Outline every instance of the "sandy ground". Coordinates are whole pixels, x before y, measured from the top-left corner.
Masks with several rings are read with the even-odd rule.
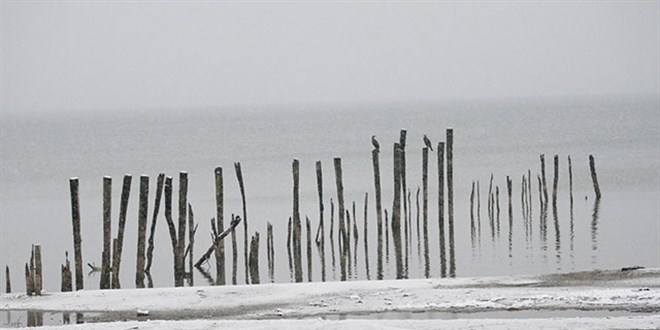
[[[82,312],[102,312],[108,320],[141,320],[126,322],[90,323],[64,328],[153,329],[276,328],[307,329],[312,328],[415,328],[420,329],[443,328],[585,328],[593,329],[612,328],[660,328],[660,269],[645,269],[630,271],[597,271],[537,276],[517,276],[501,277],[305,283],[268,284],[243,286],[169,288],[78,291],[70,293],[46,293],[40,297],[28,297],[23,294],[0,294],[0,310],[27,310]],[[413,320],[375,320],[371,319],[323,320],[329,316],[380,313],[385,312],[446,312],[455,316],[455,320],[439,319],[425,320],[417,317]],[[510,317],[474,318],[475,313],[499,312],[511,312]],[[571,316],[561,311],[602,311],[604,315]],[[552,311],[556,316],[521,316],[520,311]],[[137,311],[148,313],[146,317],[137,318]],[[625,315],[608,315],[613,312],[619,312]]]

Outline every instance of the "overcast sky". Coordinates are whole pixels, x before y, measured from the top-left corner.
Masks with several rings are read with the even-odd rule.
[[[308,2],[175,2],[1,1],[0,99],[2,112],[81,110],[98,111],[246,106],[420,102],[460,98],[523,97],[573,95],[659,94],[659,2],[479,2],[312,3]]]

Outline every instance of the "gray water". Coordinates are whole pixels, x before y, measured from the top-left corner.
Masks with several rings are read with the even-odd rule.
[[[44,286],[47,291],[59,291],[64,252],[73,250],[68,178],[79,177],[84,262],[100,265],[102,244],[102,175],[113,176],[113,237],[116,230],[123,173],[134,174],[123,252],[121,280],[124,287],[134,287],[137,221],[137,175],[150,175],[150,215],[157,174],[163,171],[176,179],[180,170],[189,172],[189,196],[199,227],[196,242],[196,256],[210,244],[210,219],[215,216],[214,167],[223,166],[225,175],[225,223],[232,213],[241,213],[239,191],[232,162],[241,162],[246,188],[250,236],[256,231],[261,232],[260,273],[262,282],[269,282],[266,264],[266,221],[273,223],[275,240],[275,282],[290,282],[285,242],[287,223],[292,207],[291,161],[296,157],[301,163],[301,216],[309,215],[315,229],[319,219],[314,165],[317,160],[323,161],[326,231],[328,235],[330,197],[336,200],[332,158],[342,157],[346,203],[356,202],[359,227],[362,231],[364,193],[369,192],[369,259],[371,280],[376,276],[376,244],[375,209],[370,136],[375,133],[381,144],[381,167],[384,208],[392,208],[392,143],[398,140],[400,128],[409,130],[406,150],[408,185],[415,206],[415,191],[421,184],[421,164],[422,134],[427,134],[434,144],[445,139],[445,127],[454,127],[456,276],[528,274],[625,267],[632,265],[660,267],[660,114],[658,98],[588,98],[555,100],[471,101],[375,107],[331,107],[160,111],[89,115],[81,113],[36,116],[3,114],[0,123],[0,265],[10,267],[14,291],[24,290],[23,265],[29,260],[31,243],[41,243],[44,266]],[[533,214],[530,239],[525,236],[520,199],[520,179],[531,168],[533,178],[540,172],[539,154],[545,153],[549,187],[552,181],[552,155],[560,154],[557,226],[549,212],[546,243],[540,238],[537,187],[533,180]],[[429,276],[440,276],[437,199],[437,166],[433,152],[429,164]],[[161,207],[152,273],[155,286],[173,286],[171,246]],[[492,172],[500,191],[502,234],[491,240],[486,207],[487,182]],[[469,195],[472,180],[481,180],[481,240],[473,246],[470,238]],[[412,230],[408,278],[425,277],[425,257],[417,248],[416,227]],[[588,165],[588,154],[594,154],[603,197],[594,216],[594,197]],[[504,192],[506,174],[513,177],[513,219],[509,254],[509,231]],[[566,157],[572,155],[575,205],[571,222]],[[366,279],[362,236],[357,251],[358,266],[349,279]],[[333,271],[330,258],[330,244],[326,243],[326,280],[339,280],[339,261]],[[242,225],[238,229],[239,244],[238,283],[244,283]],[[396,278],[392,245],[389,260],[384,266],[384,278]],[[313,280],[321,280],[319,254],[313,249]],[[86,275],[85,288],[98,288],[99,274]],[[196,271],[194,284],[207,285],[205,278]],[[231,248],[228,249],[227,274],[231,274]],[[208,272],[216,274],[213,263]]]

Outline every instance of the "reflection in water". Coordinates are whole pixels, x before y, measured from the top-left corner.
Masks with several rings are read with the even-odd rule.
[[[598,217],[600,205],[600,198],[596,198],[594,203],[592,217],[591,227],[591,231],[592,253],[593,251],[592,258],[592,264],[596,264],[596,251],[598,248]]]

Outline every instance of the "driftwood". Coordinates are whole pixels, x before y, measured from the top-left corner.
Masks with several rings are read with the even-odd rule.
[[[199,267],[203,263],[210,258],[211,254],[215,251],[215,248],[219,240],[221,240],[226,236],[232,232],[235,228],[241,221],[240,216],[236,216],[232,221],[229,227],[217,236],[214,242],[200,258],[195,264],[195,267]]]

